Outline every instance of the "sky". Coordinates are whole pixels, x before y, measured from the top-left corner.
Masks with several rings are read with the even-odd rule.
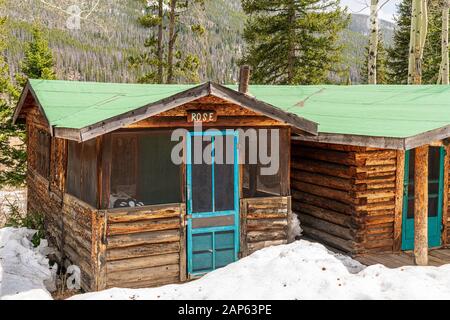
[[[379,19],[385,20],[393,22],[393,16],[396,11],[396,6],[401,0],[379,0],[379,4],[384,6],[379,10]],[[350,13],[359,13],[368,15],[370,10],[369,6],[370,4],[370,0],[341,0],[341,5],[348,6]]]

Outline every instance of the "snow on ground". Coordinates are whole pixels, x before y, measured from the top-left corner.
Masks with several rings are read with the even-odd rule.
[[[54,286],[55,269],[50,269],[47,258],[45,256],[49,251],[46,240],[42,240],[40,245],[35,249],[30,240],[35,231],[24,228],[2,228],[0,231],[0,299],[51,299],[51,295],[46,288],[50,288]]]
[[[115,288],[99,292],[74,296],[70,299],[228,299],[434,299],[450,299],[450,265],[439,267],[406,267],[395,269],[389,269],[381,265],[366,267],[346,256],[333,254],[320,244],[301,240],[290,244],[263,249],[239,261],[210,273],[198,280],[178,285],[169,285],[157,288],[143,289],[121,289]]]
[[[249,256],[206,275],[200,279],[186,283],[146,289],[120,289],[116,288],[103,291],[72,296],[72,299],[245,299],[450,299],[450,264],[440,267],[404,267],[396,269],[389,269],[381,265],[366,267],[347,256],[333,253],[320,244],[300,240],[287,245],[275,246],[258,251]],[[55,269],[51,269],[45,256],[49,249],[43,240],[38,248],[33,248],[30,239],[34,231],[23,228],[2,228],[0,232],[0,299],[51,299],[48,289],[54,284]]]

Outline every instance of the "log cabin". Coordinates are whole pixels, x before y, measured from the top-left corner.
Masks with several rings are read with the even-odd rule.
[[[353,256],[374,252],[388,253],[414,249],[417,264],[427,264],[427,248],[446,247],[450,243],[448,207],[449,157],[447,139],[450,134],[450,89],[443,86],[248,86],[248,69],[242,68],[239,88],[207,82],[201,85],[155,85],[113,84],[65,81],[28,80],[14,114],[14,122],[26,122],[28,165],[28,212],[44,213],[47,237],[61,253],[63,258],[80,267],[82,288],[87,291],[116,287],[146,287],[186,281],[228,264],[265,247],[288,243],[288,219],[294,212],[300,219],[304,235]],[[279,167],[277,171],[269,175],[260,174],[267,163],[258,158],[252,162],[246,158],[252,146],[275,150],[260,134],[272,130],[278,134]],[[210,154],[213,160],[206,164],[193,161],[197,154]],[[230,161],[213,161],[219,149]],[[171,138],[176,129],[184,129],[178,141]],[[183,161],[173,161],[173,150],[178,150]],[[247,135],[249,129],[256,131],[256,138]]]
[[[145,287],[185,281],[226,265],[259,249],[288,242],[288,221],[291,213],[289,152],[291,134],[317,135],[317,124],[224,86],[208,82],[200,85],[161,85],[113,84],[61,81],[29,80],[23,92],[14,116],[14,121],[26,121],[28,162],[27,181],[28,194],[27,211],[44,213],[46,236],[62,255],[62,259],[80,267],[82,288],[87,291],[116,287]],[[240,157],[252,157],[253,147],[273,149],[274,136],[280,150],[276,170],[271,174],[260,174],[268,163],[259,161],[240,161]],[[195,160],[205,154],[212,157],[209,162]],[[180,133],[176,141],[172,139],[175,132]]]
[[[317,135],[300,135],[291,137],[291,184],[292,210],[299,215],[304,235],[357,258],[366,255],[375,255],[381,263],[387,262],[399,266],[382,257],[401,257],[391,254],[413,251],[416,264],[423,265],[428,263],[428,249],[448,248],[450,241],[450,218],[448,214],[449,175],[450,97],[450,87],[436,85],[420,86],[386,85],[382,86],[295,86],[291,87],[275,86],[251,86],[250,91],[254,97],[315,122],[319,124]],[[447,250],[443,261],[431,261],[435,266],[450,261]]]

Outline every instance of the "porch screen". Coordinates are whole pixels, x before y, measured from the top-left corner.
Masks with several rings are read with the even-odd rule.
[[[33,142],[36,147],[35,160],[34,166],[37,172],[44,178],[49,179],[50,171],[50,146],[51,140],[50,135],[46,132],[39,130],[37,130],[35,138]]]
[[[73,141],[69,141],[68,146],[68,152],[67,175],[66,184],[67,192],[94,207],[97,207],[97,162],[96,139],[92,139],[82,143],[78,143]]]
[[[171,159],[171,153],[173,146],[179,142],[171,142],[171,132],[151,132],[147,133],[118,133],[112,135],[111,183],[110,188],[109,208],[126,207],[160,204],[176,203],[181,202],[181,167],[173,163]]]
[[[245,198],[279,196],[284,196],[289,195],[289,178],[288,174],[289,158],[289,143],[288,130],[284,129],[278,129],[278,140],[275,135],[272,137],[273,131],[267,128],[267,139],[261,140],[263,129],[257,129],[256,141],[251,141],[248,134],[245,138],[247,141],[241,141],[240,148],[245,148],[245,160],[243,176],[243,193]],[[257,162],[252,164],[251,155],[255,152],[255,148],[251,148],[257,144]],[[273,169],[270,174],[264,173],[263,168],[269,169],[271,165]],[[276,141],[275,148],[272,148],[272,138]],[[275,170],[277,160],[279,169]],[[244,136],[239,138],[243,140]],[[263,157],[267,157],[266,161]],[[270,159],[269,163],[266,162]]]

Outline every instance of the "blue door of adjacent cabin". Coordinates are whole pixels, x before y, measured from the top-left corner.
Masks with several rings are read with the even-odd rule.
[[[191,132],[187,138],[187,165],[186,170],[187,180],[187,260],[189,276],[200,275],[224,266],[237,260],[239,249],[239,218],[238,139],[237,131],[225,131],[201,132]]]
[[[441,245],[442,214],[443,202],[444,161],[445,157],[445,151],[444,147],[429,147],[428,172],[428,241],[429,247],[436,247]],[[402,250],[412,250],[414,246],[414,156],[415,150],[410,150],[405,152],[404,198],[403,205],[402,236]]]

